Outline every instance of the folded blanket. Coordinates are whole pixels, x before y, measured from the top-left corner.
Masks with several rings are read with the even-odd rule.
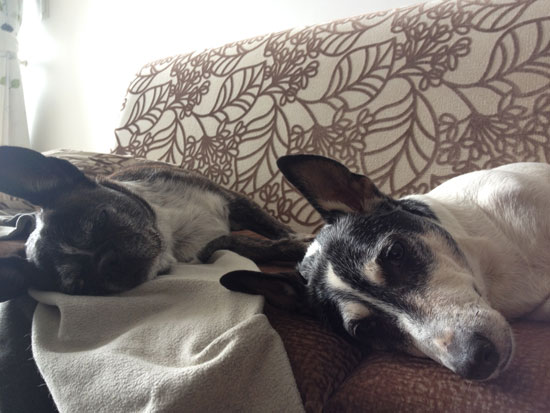
[[[223,289],[218,281],[221,274],[236,269],[257,269],[252,262],[231,252],[222,251],[215,253],[213,264],[191,265],[177,265],[170,275],[161,276],[130,291],[116,296],[100,297],[71,296],[58,293],[32,291],[31,295],[40,303],[35,311],[32,336],[34,358],[61,412],[135,412],[139,411],[156,412],[214,412],[221,411],[272,412],[302,412],[303,408],[286,353],[280,339],[262,312],[263,298],[234,293]]]

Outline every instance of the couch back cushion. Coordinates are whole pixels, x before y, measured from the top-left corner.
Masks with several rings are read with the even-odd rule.
[[[449,0],[365,15],[324,24],[262,36],[202,52],[173,56],[144,66],[129,87],[120,126],[116,131],[117,145],[114,153],[165,161],[200,172],[220,184],[250,196],[273,215],[298,230],[310,232],[320,225],[320,218],[282,176],[275,163],[279,156],[294,153],[314,153],[337,159],[358,173],[366,174],[384,191],[395,196],[427,191],[451,177],[462,173],[517,161],[550,161],[550,10],[547,0]]]

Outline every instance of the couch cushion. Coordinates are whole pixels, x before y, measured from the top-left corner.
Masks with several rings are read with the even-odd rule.
[[[272,325],[282,338],[306,411],[311,412],[317,412],[321,411],[325,403],[357,366],[361,358],[361,352],[341,337],[323,327],[315,320],[305,317],[291,315],[267,306],[265,311]]]
[[[307,412],[317,412],[321,411],[325,403],[357,366],[361,359],[361,352],[349,342],[322,325],[316,320],[308,316],[292,314],[275,308],[266,303],[264,310],[274,328],[282,338],[295,376],[297,385]],[[267,273],[288,272],[294,269],[289,266],[262,264],[259,269]],[[250,236],[257,236],[249,231],[242,232]]]

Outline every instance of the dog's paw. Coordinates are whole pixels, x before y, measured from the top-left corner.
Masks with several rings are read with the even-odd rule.
[[[231,245],[231,235],[224,235],[209,242],[197,255],[198,260],[203,263],[207,263],[210,259],[213,254],[218,250],[223,249],[230,249]]]

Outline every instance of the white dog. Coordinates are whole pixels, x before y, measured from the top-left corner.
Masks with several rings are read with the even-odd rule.
[[[450,180],[424,195],[413,195],[397,200],[381,193],[369,178],[352,173],[337,161],[311,155],[293,155],[279,159],[279,167],[290,182],[297,187],[321,214],[327,223],[320,232],[297,268],[301,277],[284,274],[266,274],[237,271],[224,276],[221,283],[232,290],[263,294],[273,304],[288,308],[313,310],[338,330],[363,344],[400,349],[416,355],[428,356],[467,379],[482,380],[494,377],[506,368],[512,357],[514,345],[510,327],[505,319],[524,317],[550,321],[550,165],[533,163],[512,164],[489,170],[469,173]]]

